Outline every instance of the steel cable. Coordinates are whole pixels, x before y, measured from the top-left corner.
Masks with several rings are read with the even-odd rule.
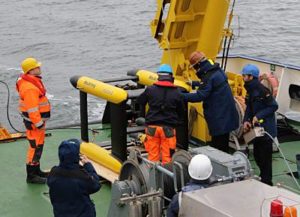
[[[8,95],[7,98],[7,103],[6,107],[7,111],[7,117],[9,124],[11,127],[13,129],[17,132],[22,133],[24,133],[20,131],[15,128],[12,123],[10,119],[9,111],[10,97],[10,92],[8,84],[5,82],[0,80],[0,83],[4,84],[6,86]]]

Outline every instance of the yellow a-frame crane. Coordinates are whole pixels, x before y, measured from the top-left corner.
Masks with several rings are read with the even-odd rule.
[[[194,51],[199,50],[204,52],[209,59],[216,60],[218,53],[222,50],[223,39],[233,35],[230,25],[234,11],[229,12],[230,0],[157,0],[157,11],[155,17],[150,23],[152,35],[158,42],[160,47],[163,51],[161,63],[171,64],[174,74],[176,80],[186,81],[190,79],[194,80],[198,79],[188,60],[190,55]],[[208,130],[206,122],[203,115],[202,103],[189,103],[189,111],[193,111],[193,115],[190,113],[189,121],[194,116],[194,121],[190,121],[192,130],[192,137],[205,143],[211,139]],[[242,77],[234,73],[226,72],[234,95],[242,95],[243,83]],[[227,17],[227,28],[225,25]]]

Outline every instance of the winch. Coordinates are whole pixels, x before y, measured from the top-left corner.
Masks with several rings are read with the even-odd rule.
[[[120,173],[119,180],[114,182],[112,186],[112,199],[108,213],[108,217],[116,216],[121,217],[125,217],[129,216],[140,217],[148,216],[157,217],[162,216],[174,194],[180,191],[183,186],[190,180],[187,170],[189,162],[193,156],[201,153],[206,155],[211,159],[213,167],[212,181],[212,185],[216,183],[220,184],[225,183],[239,181],[252,176],[250,164],[246,156],[240,152],[236,152],[232,155],[223,152],[209,146],[204,147],[194,148],[187,151],[181,150],[175,153],[170,164],[164,165],[152,162],[136,150],[131,150],[127,161],[124,162]]]

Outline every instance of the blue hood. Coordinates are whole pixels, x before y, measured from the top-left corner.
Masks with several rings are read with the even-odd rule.
[[[79,161],[80,145],[80,141],[76,139],[70,139],[62,142],[59,147],[59,158],[60,162],[59,166],[63,168],[68,169],[78,168],[79,166]]]

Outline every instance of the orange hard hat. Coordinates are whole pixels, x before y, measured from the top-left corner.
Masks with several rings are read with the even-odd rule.
[[[200,51],[197,51],[193,52],[190,56],[189,61],[191,65],[194,65],[200,61],[204,59],[205,59],[205,54],[202,52]]]

